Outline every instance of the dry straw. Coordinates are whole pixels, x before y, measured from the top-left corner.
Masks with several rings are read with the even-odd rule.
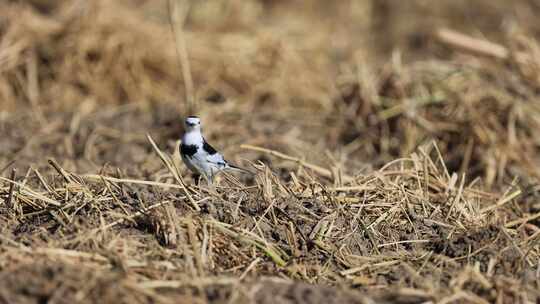
[[[538,187],[540,109],[537,102],[540,59],[536,40],[526,32],[503,39],[495,26],[499,44],[444,28],[421,37],[426,49],[414,54],[424,60],[410,61],[407,52],[373,57],[371,53],[384,54],[385,41],[395,45],[410,22],[391,25],[410,14],[410,7],[425,8],[433,4],[411,2],[389,5],[376,2],[314,2],[312,10],[299,9],[302,3],[284,1],[232,1],[190,2],[189,14],[177,18],[180,7],[158,9],[157,2],[136,1],[140,7],[117,1],[76,1],[57,4],[40,1],[0,3],[0,187],[0,303],[39,301],[155,303],[250,303],[312,296],[324,303],[332,301],[369,303],[432,302],[533,302],[540,297],[538,282],[540,265]],[[177,140],[182,131],[180,113],[193,112],[196,106],[206,124],[205,135],[235,163],[250,163],[257,176],[223,176],[213,191],[197,185],[177,159]],[[336,31],[336,20],[350,20],[351,27]],[[177,40],[171,39],[169,19],[172,13]],[[479,0],[467,7],[477,13],[484,2]],[[186,96],[186,106],[178,110],[178,96]],[[324,10],[340,18],[321,17]],[[364,41],[360,36],[377,37],[377,41]],[[436,5],[433,13],[448,11]]]

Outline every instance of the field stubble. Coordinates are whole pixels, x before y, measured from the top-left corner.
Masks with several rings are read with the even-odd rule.
[[[197,110],[201,114],[208,139],[234,162],[256,170],[256,177],[223,175],[216,194],[196,186],[183,165],[166,155],[173,152],[182,129],[180,114],[185,114],[183,80],[165,8],[150,1],[72,1],[61,5],[44,0],[1,5],[0,39],[0,131],[0,303],[29,303],[118,302],[129,303],[411,303],[427,301],[488,303],[535,302],[540,298],[539,159],[540,107],[538,103],[540,56],[533,19],[534,3],[525,1],[514,6],[518,18],[503,37],[489,26],[506,15],[504,2],[478,1],[469,9],[482,13],[475,24],[500,46],[442,32],[426,32],[426,27],[452,26],[463,31],[475,30],[460,13],[463,5],[446,0],[432,6],[419,1],[407,6],[384,1],[298,4],[279,1],[192,2],[184,30]],[[421,13],[431,16],[412,23]],[[457,47],[474,55],[452,51]],[[399,44],[404,53],[391,50]],[[154,148],[145,134],[156,140]]]

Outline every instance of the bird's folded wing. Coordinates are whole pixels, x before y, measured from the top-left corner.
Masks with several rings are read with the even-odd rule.
[[[218,153],[214,153],[216,154],[208,155],[206,157],[206,161],[210,163],[216,165],[220,167],[225,167],[227,164],[222,155]]]

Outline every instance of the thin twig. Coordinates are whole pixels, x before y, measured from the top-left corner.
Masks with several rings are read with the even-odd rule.
[[[7,208],[11,208],[13,207],[12,202],[15,185],[14,183],[10,183],[9,189],[8,192],[8,197],[6,201],[6,204]],[[10,179],[13,181],[15,181],[16,175],[16,169],[14,168],[11,173]]]
[[[80,176],[83,178],[99,181],[100,180],[104,180],[117,183],[138,184],[142,185],[155,186],[164,188],[168,188],[183,189],[183,187],[179,185],[175,184],[166,183],[153,181],[140,180],[132,179],[117,178],[108,176],[92,174],[87,174]]]
[[[147,134],[147,137],[156,152],[159,156],[162,161],[176,180],[180,186],[184,193],[188,198],[190,202],[196,211],[200,211],[200,207],[199,207],[191,196],[191,195],[185,185],[185,184],[180,176],[174,166],[164,153],[160,150],[149,134]]]
[[[328,169],[312,164],[306,162],[299,158],[293,157],[277,151],[265,148],[244,144],[240,146],[241,148],[256,151],[265,153],[283,159],[295,162],[304,167],[308,168],[321,175],[325,177],[332,178],[333,176],[332,172]],[[343,176],[344,183],[353,179],[353,178],[344,174]]]
[[[24,193],[29,195],[30,196],[45,202],[51,205],[57,206],[58,208],[62,204],[58,202],[41,194],[34,191],[28,187],[22,184],[0,176],[0,180],[3,180],[10,183],[14,184],[19,187],[22,191]]]
[[[498,202],[492,205],[486,207],[480,210],[480,213],[484,214],[488,212],[498,208],[511,201],[517,197],[521,194],[521,190],[519,189],[510,194],[501,198],[500,198]]]
[[[134,219],[140,216],[146,214],[148,210],[149,211],[153,209],[166,204],[171,203],[171,201],[162,201],[162,202],[152,205],[134,213],[132,215],[121,218],[106,225],[100,227],[93,230],[93,233],[98,232],[102,232],[124,222],[133,220]]]
[[[185,96],[187,103],[187,110],[188,114],[193,114],[196,110],[196,101],[194,93],[194,87],[188,54],[183,27],[186,18],[189,11],[189,1],[180,1],[168,0],[167,5],[169,20],[175,43],[176,52],[179,59],[178,63],[181,67],[185,90]],[[180,2],[184,5],[183,10],[180,9],[178,2]]]
[[[54,159],[49,159],[48,162],[60,175],[64,178],[65,182],[69,183],[72,182],[70,177],[67,174],[58,164]]]
[[[453,47],[457,48],[477,54],[496,58],[505,60],[509,58],[509,52],[504,46],[491,42],[482,39],[474,38],[447,28],[441,28],[436,31],[435,35],[440,42],[444,43]]]
[[[15,163],[15,160],[12,160],[8,162],[5,166],[0,169],[0,174],[1,174],[8,168],[13,164]]]

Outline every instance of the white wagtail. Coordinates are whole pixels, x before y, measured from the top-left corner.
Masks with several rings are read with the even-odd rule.
[[[180,153],[183,160],[187,167],[195,174],[204,176],[210,184],[213,182],[213,177],[219,172],[227,169],[251,173],[250,171],[229,164],[220,153],[215,150],[204,138],[201,132],[201,120],[196,116],[188,116],[185,120],[185,130],[180,147]]]

